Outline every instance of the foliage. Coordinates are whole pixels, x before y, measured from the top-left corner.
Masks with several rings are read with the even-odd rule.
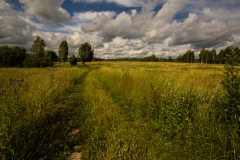
[[[91,44],[88,42],[84,42],[86,43],[81,44],[78,50],[78,54],[81,59],[83,65],[85,62],[89,62],[93,60],[94,54],[94,49],[92,49]]]
[[[31,52],[28,54],[27,54],[22,66],[30,68],[33,67],[52,67],[53,65],[54,57],[54,53],[53,53],[50,51],[45,52],[44,48],[46,47],[45,41],[41,37],[37,36],[31,48]]]
[[[240,123],[240,80],[239,69],[238,67],[240,63],[240,58],[235,50],[235,47],[233,46],[227,48],[227,52],[225,62],[226,62],[224,67],[225,69],[224,75],[224,79],[222,80],[222,84],[226,92],[226,103],[221,110],[223,111],[221,112],[225,112],[228,124],[229,123]]]
[[[13,67],[18,66],[16,67],[21,67],[23,66],[23,62],[25,58],[26,52],[27,51],[23,48],[17,47],[18,46],[12,47],[10,47],[6,45],[4,46],[0,46],[0,67]]]
[[[66,62],[68,58],[68,44],[66,40],[62,41],[59,47],[58,54],[59,52],[59,57],[61,61],[62,62]]]
[[[200,63],[217,63],[217,59],[218,57],[216,53],[216,50],[215,49],[211,50],[206,49],[202,49],[199,55],[199,59]]]
[[[43,67],[52,67],[54,64],[52,59],[50,59],[52,58],[44,54],[44,57],[40,58],[41,57],[37,57],[39,56],[35,54],[27,54],[25,59],[23,63],[23,66],[27,68],[29,68],[36,67],[34,68]]]
[[[77,57],[75,57],[74,55],[70,57],[69,56],[68,60],[71,66],[73,66],[77,65],[78,59],[77,61]]]
[[[157,56],[156,58],[155,54],[150,55],[152,56],[146,57],[145,56],[145,60],[148,61],[156,62],[157,60]]]
[[[199,62],[202,63],[209,63],[214,64],[216,63],[221,64],[225,64],[226,60],[226,57],[229,52],[231,52],[231,47],[233,46],[229,46],[224,49],[220,50],[218,54],[217,53],[215,49],[210,50],[206,49],[202,49],[200,52],[199,57]],[[234,51],[236,52],[236,56],[239,57],[240,57],[240,51],[238,47],[234,47]]]
[[[39,58],[43,58],[44,57],[45,49],[43,49],[47,46],[44,40],[44,39],[39,36],[37,36],[33,43],[32,47],[31,47],[30,51],[32,54],[36,54]]]
[[[53,62],[57,62],[58,61],[58,57],[56,53],[57,52],[55,52],[51,50],[47,50],[45,53],[46,57],[49,57],[47,58],[53,61]]]
[[[194,51],[188,50],[190,51],[188,51],[184,54],[183,55],[179,55],[177,59],[178,59],[178,62],[193,63],[194,61]]]

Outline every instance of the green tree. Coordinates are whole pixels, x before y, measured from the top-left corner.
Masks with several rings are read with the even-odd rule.
[[[57,62],[58,61],[58,57],[56,53],[57,52],[55,52],[51,50],[47,50],[45,53],[46,56],[54,62]]]
[[[190,50],[186,52],[182,57],[182,61],[188,63],[193,63],[194,61],[195,56],[194,55],[194,51],[193,51]]]
[[[35,39],[33,44],[30,50],[31,52],[28,54],[27,55],[23,63],[23,66],[26,67],[49,67],[53,66],[53,60],[52,62],[51,57],[47,56],[44,49],[46,47],[46,43],[45,43],[44,39],[43,39],[39,36],[38,35],[36,39]]]
[[[200,62],[203,63],[215,63],[217,62],[217,58],[216,51],[215,49],[211,50],[205,49],[204,48],[200,51],[199,58]]]
[[[12,48],[6,45],[5,46],[1,46],[0,49],[0,66],[5,67],[13,67],[18,66],[16,67],[21,67],[23,66],[23,62],[25,58],[26,53],[26,49],[18,47],[17,46],[13,47]]]
[[[77,60],[78,62],[77,57],[74,56],[74,55],[70,57],[69,56],[68,60],[71,66],[73,66],[77,65]]]
[[[214,63],[214,65],[217,61],[217,56],[215,48],[214,50],[213,48],[210,52],[210,62],[208,63]]]
[[[45,51],[45,47],[47,46],[44,40],[44,39],[39,36],[37,36],[33,43],[33,44],[30,50],[33,54],[36,54],[39,58],[43,58],[44,56]]]
[[[217,59],[218,63],[223,64],[225,63],[225,53],[223,49],[221,50],[220,51],[217,56]]]
[[[66,62],[68,58],[68,44],[66,40],[62,41],[59,47],[58,53],[59,51],[59,57],[61,60],[61,62]]]
[[[205,48],[203,48],[200,52],[199,57],[200,63],[204,63],[205,52]]]
[[[93,50],[89,42],[84,42],[86,43],[81,44],[78,50],[78,54],[81,59],[82,63],[83,64],[88,61],[92,61],[94,56],[94,48]]]
[[[3,67],[10,67],[11,59],[12,59],[11,56],[11,51],[9,46],[5,45],[6,46],[1,46],[0,49],[0,66]]]
[[[240,107],[239,109],[240,103],[240,84],[239,67],[238,69],[240,58],[237,54],[235,50],[234,46],[231,46],[227,48],[227,52],[225,60],[225,67],[224,65],[225,70],[224,77],[222,81],[222,84],[226,92],[226,99],[227,97],[226,103],[222,109],[222,112],[225,112],[227,120],[227,122],[234,123],[239,123],[240,121]]]
[[[12,51],[12,53],[14,56],[13,55],[14,59],[12,60],[13,66],[23,67],[21,66],[23,66],[23,62],[25,58],[26,54],[26,50],[25,48],[21,48],[16,46],[11,49]]]
[[[183,56],[180,54],[177,58],[178,63],[179,62],[183,62]]]

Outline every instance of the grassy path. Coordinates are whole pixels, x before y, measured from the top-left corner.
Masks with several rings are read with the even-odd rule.
[[[80,137],[82,144],[83,159],[156,159],[161,154],[162,159],[166,159],[165,155],[160,152],[164,150],[163,145],[159,145],[161,140],[161,136],[156,133],[152,132],[146,132],[147,128],[138,122],[142,120],[136,120],[131,117],[129,117],[129,113],[125,113],[110,95],[110,94],[101,84],[98,79],[99,70],[95,70],[90,72],[86,78],[85,85],[84,98],[87,103],[89,108],[91,108],[88,113],[88,117],[85,121],[85,125],[80,128]],[[85,135],[85,139],[81,137]]]

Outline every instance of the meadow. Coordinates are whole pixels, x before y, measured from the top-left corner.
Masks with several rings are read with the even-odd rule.
[[[92,62],[85,65],[79,64],[73,68],[68,64],[56,63],[55,67],[35,69],[13,68],[0,68],[0,159],[64,159],[70,154],[77,151],[82,153],[82,159],[128,159],[172,159],[240,159],[240,140],[237,126],[221,123],[218,110],[225,104],[226,98],[221,82],[223,78],[224,65],[151,62]],[[68,136],[73,129],[79,129],[79,133],[73,138]],[[81,147],[73,149],[77,145]]]

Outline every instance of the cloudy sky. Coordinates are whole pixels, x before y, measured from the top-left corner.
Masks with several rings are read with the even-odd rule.
[[[69,55],[76,54],[80,44],[86,42],[90,42],[95,51],[95,56],[103,58],[130,57],[142,57],[153,54],[159,57],[177,56],[192,48],[197,54],[201,48],[214,48],[219,50],[233,44],[240,47],[240,0],[0,0],[0,45],[15,45],[24,47],[29,49],[37,35],[41,36],[47,44],[47,48],[57,52],[59,45],[63,40],[67,40],[69,47]]]

